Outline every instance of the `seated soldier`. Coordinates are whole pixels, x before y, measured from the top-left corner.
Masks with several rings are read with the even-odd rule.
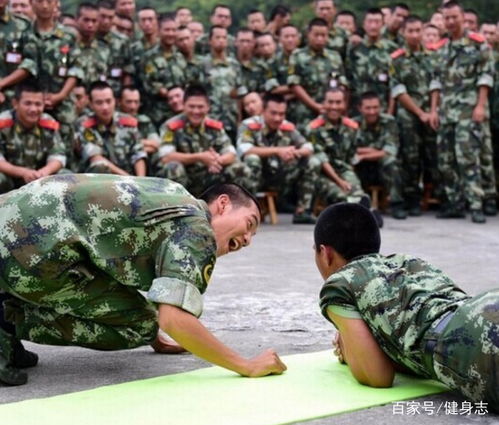
[[[235,182],[247,188],[251,185],[250,169],[238,160],[235,149],[224,129],[223,123],[212,119],[208,117],[209,107],[209,100],[205,89],[198,85],[191,85],[186,88],[184,96],[184,113],[171,118],[161,126],[161,145],[159,149],[159,160],[157,176],[171,179],[180,183],[196,196],[209,186],[216,183]]]
[[[175,114],[179,114],[183,112],[184,108],[183,100],[184,96],[184,91],[182,87],[178,86],[173,86],[168,91],[167,98],[168,104],[171,110]]]
[[[90,107],[94,113],[81,117],[76,124],[76,132],[77,144],[82,156],[82,170],[87,173],[98,173],[146,176],[146,160],[147,154],[144,150],[140,140],[137,119],[127,114],[116,111],[116,103],[112,89],[107,83],[98,81],[91,84],[89,91]]]
[[[244,113],[246,117],[251,117],[261,115],[263,110],[263,102],[261,96],[255,92],[251,92],[243,97],[242,102]]]
[[[0,233],[0,368],[0,382],[11,385],[23,385],[27,380],[27,374],[18,368],[36,366],[38,358],[36,354],[25,350],[20,341],[24,339],[42,344],[79,346],[99,350],[121,350],[149,344],[159,353],[177,353],[186,350],[208,361],[247,377],[282,373],[286,368],[272,349],[250,359],[243,357],[223,344],[198,320],[203,311],[203,294],[207,288],[217,257],[236,251],[250,244],[261,219],[257,201],[246,191],[237,185],[229,184],[213,187],[203,194],[203,199],[195,199],[179,184],[164,179],[88,174],[67,174],[41,179],[0,197],[3,227]],[[157,334],[160,328],[179,343],[169,341]],[[147,291],[146,298],[139,291]]]
[[[392,387],[395,370],[437,380],[476,402],[485,402],[496,411],[499,407],[499,314],[499,290],[492,290],[473,297],[466,294],[442,271],[419,258],[400,254],[385,256],[380,254],[380,233],[371,213],[361,205],[344,203],[331,206],[321,213],[314,231],[315,261],[325,283],[320,293],[320,306],[323,314],[339,331],[334,346],[340,362],[346,363],[353,375],[361,384],[376,387]]]
[[[381,102],[379,96],[373,92],[367,92],[361,95],[359,108],[361,116],[355,118],[359,125],[356,144],[356,154],[353,159],[353,163],[363,185],[382,184],[389,194],[392,216],[397,219],[405,219],[407,215],[401,191],[401,180],[398,157],[399,135],[396,120],[390,115],[381,113]]]
[[[268,94],[264,98],[262,114],[244,120],[240,126],[238,132],[237,147],[244,161],[250,168],[253,176],[251,190],[255,192],[262,190],[276,190],[279,196],[278,203],[282,206],[291,203],[291,195],[297,194],[297,201],[294,209],[293,224],[315,224],[315,218],[311,215],[311,211],[317,173],[309,160],[313,153],[313,148],[297,130],[293,124],[285,120],[286,110],[286,101],[282,95]]]
[[[65,147],[58,130],[60,124],[49,115],[44,113],[44,97],[41,89],[35,82],[25,82],[17,86],[15,96],[13,100],[13,110],[9,110],[0,114],[0,193],[4,193],[40,178],[60,172],[66,164]]]

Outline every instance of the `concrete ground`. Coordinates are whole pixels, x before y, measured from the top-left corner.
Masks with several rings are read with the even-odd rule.
[[[322,282],[313,260],[312,226],[290,224],[291,215],[279,215],[279,224],[262,226],[250,247],[220,259],[205,297],[205,310],[202,320],[221,340],[245,355],[252,356],[267,348],[273,347],[282,355],[316,351],[328,349],[334,332],[332,326],[323,319],[318,310],[318,295]],[[421,217],[400,221],[385,217],[385,226],[382,230],[382,253],[408,253],[423,257],[444,270],[464,289],[472,294],[499,287],[499,217],[492,218],[484,225],[472,224],[470,220],[437,220],[431,212]],[[185,371],[207,366],[204,362],[188,354],[173,356],[155,355],[149,347],[119,352],[100,352],[77,348],[27,345],[41,356],[39,366],[31,370],[28,384],[20,387],[0,387],[0,404],[67,393],[118,383]],[[440,407],[438,415],[424,414],[408,415],[405,406],[403,415],[394,414],[396,409],[392,404],[307,422],[311,425],[328,424],[345,425],[354,423],[391,424],[499,424],[499,416],[494,414],[463,416],[447,415],[443,403],[455,401],[461,408],[463,400],[457,394],[447,394],[414,400],[421,406],[433,406],[435,411]]]

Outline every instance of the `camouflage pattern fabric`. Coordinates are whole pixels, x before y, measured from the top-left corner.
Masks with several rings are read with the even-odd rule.
[[[89,44],[85,44],[81,41],[76,44],[80,52],[79,59],[80,66],[83,72],[83,76],[82,83],[86,86],[87,90],[92,82],[99,81],[107,81],[109,76],[109,72],[111,68],[112,54],[109,45],[105,42],[98,39],[94,39]]]
[[[75,345],[96,349],[111,350],[131,348],[149,343],[155,338],[158,328],[154,302],[175,305],[197,316],[202,312],[202,294],[206,290],[215,261],[216,245],[206,204],[193,198],[181,185],[163,179],[124,177],[108,175],[72,175],[43,178],[0,197],[1,224],[0,241],[0,288],[17,298],[6,306],[6,317],[16,325],[17,337],[44,344]],[[138,290],[147,291],[147,300],[140,294]]]
[[[0,114],[0,160],[5,160],[14,165],[37,170],[45,166],[48,162],[56,160],[60,162],[64,168],[66,164],[65,148],[58,130],[60,124],[47,114],[43,114],[38,125],[29,130],[22,127],[20,123],[16,120],[14,110],[6,111]],[[14,188],[21,187],[24,183],[23,179],[13,178],[0,172],[0,193],[5,193]]]
[[[270,75],[270,68],[271,64],[267,64],[263,61],[253,57],[249,62],[239,62],[241,69],[242,84],[247,88],[248,92],[261,92],[265,91],[265,77]]]
[[[134,84],[140,91],[143,96],[143,90],[142,78],[140,73],[143,66],[143,61],[146,56],[151,49],[157,46],[160,43],[157,42],[153,44],[147,42],[144,38],[141,38],[131,43],[130,48],[130,55],[133,68],[133,72],[131,74],[134,80]]]
[[[386,26],[382,29],[381,34],[381,38],[389,42],[390,46],[390,53],[394,51],[398,48],[402,48],[405,44],[405,40],[401,33],[398,30],[396,33],[392,33]]]
[[[193,127],[184,115],[180,114],[166,122],[161,129],[161,144],[157,155],[161,158],[173,152],[188,153],[199,153],[213,149],[216,153],[223,155],[228,153],[236,155],[236,151],[221,122],[207,117],[199,127]],[[205,189],[213,184],[231,182],[239,184],[244,187],[251,188],[253,177],[249,168],[236,158],[233,163],[224,166],[220,173],[210,173],[205,164],[199,161],[189,165],[184,165],[176,161],[158,164],[159,168],[155,175],[179,182],[195,196],[200,195]]]
[[[348,32],[344,29],[334,24],[329,30],[328,35],[328,39],[326,47],[328,50],[332,50],[337,52],[341,56],[342,60],[345,60],[349,38]],[[305,47],[307,38],[308,30],[307,28],[304,28],[301,35],[301,40],[300,47]]]
[[[264,91],[269,92],[278,87],[283,85],[287,85],[287,82],[290,56],[286,55],[282,49],[279,49],[276,53],[273,61],[271,66],[267,68],[267,72],[264,76]]]
[[[202,56],[211,54],[211,48],[209,42],[209,33],[205,33],[199,37],[196,41],[195,46],[195,53]],[[229,54],[235,57],[236,53],[235,41],[235,37],[231,34],[227,34],[228,50]]]
[[[329,320],[327,313],[328,309],[340,316],[364,320],[381,348],[393,361],[424,377],[437,379],[475,401],[488,401],[493,406],[498,406],[499,399],[497,375],[490,372],[497,369],[499,356],[499,342],[496,336],[499,332],[499,291],[492,291],[481,296],[471,298],[458,288],[450,278],[439,269],[418,258],[399,254],[388,256],[372,254],[356,258],[328,278],[320,293],[320,305],[323,315]],[[433,368],[424,362],[424,348],[426,340],[432,338],[431,329],[447,312],[456,312],[439,338],[433,357]]]

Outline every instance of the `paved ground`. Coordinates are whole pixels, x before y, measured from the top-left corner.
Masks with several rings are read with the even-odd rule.
[[[313,261],[312,238],[312,226],[292,226],[289,215],[279,215],[280,221],[277,226],[263,225],[252,245],[240,252],[220,259],[205,298],[204,322],[223,341],[248,356],[255,355],[265,348],[273,347],[282,355],[329,349],[334,330],[320,315],[317,304],[317,295],[322,283]],[[403,252],[421,256],[443,269],[464,289],[473,294],[499,287],[499,217],[491,219],[484,225],[473,224],[468,220],[436,220],[431,212],[422,217],[401,221],[386,218],[382,236],[382,253]],[[31,371],[28,385],[12,388],[0,387],[0,403],[44,397],[199,368],[207,364],[190,355],[166,356],[155,355],[148,347],[120,352],[99,352],[76,348],[45,347],[27,344],[40,355],[40,365]],[[421,407],[425,401],[436,410],[441,407],[438,415],[421,414],[412,416],[394,414],[394,405],[388,405],[308,422],[309,425],[330,424],[343,425],[355,423],[397,424],[499,424],[499,416],[491,415],[456,416],[445,414],[442,403],[456,401],[461,407],[463,400],[453,393],[415,400]]]

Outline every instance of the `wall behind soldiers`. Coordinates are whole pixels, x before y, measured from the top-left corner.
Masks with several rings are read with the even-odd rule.
[[[303,27],[313,15],[311,8],[312,0],[278,0],[270,2],[265,0],[238,0],[237,7],[232,3],[234,27],[245,25],[245,19],[248,11],[256,8],[264,12],[268,16],[273,6],[277,4],[284,4],[290,6],[293,11],[293,23]],[[155,7],[160,13],[174,10],[179,6],[185,6],[193,10],[195,19],[208,23],[210,11],[215,4],[220,3],[220,0],[174,0],[165,5],[165,0],[137,0],[137,7],[148,5]],[[464,0],[461,2],[465,8],[475,8],[482,19],[499,19],[499,0]],[[388,5],[398,2],[383,0],[335,0],[339,11],[343,8],[353,10],[360,17],[365,9],[369,7],[379,7]],[[418,14],[428,19],[435,9],[441,4],[441,0],[405,0],[414,13]],[[63,12],[75,13],[79,0],[63,0]],[[231,2],[224,2],[230,6]]]

